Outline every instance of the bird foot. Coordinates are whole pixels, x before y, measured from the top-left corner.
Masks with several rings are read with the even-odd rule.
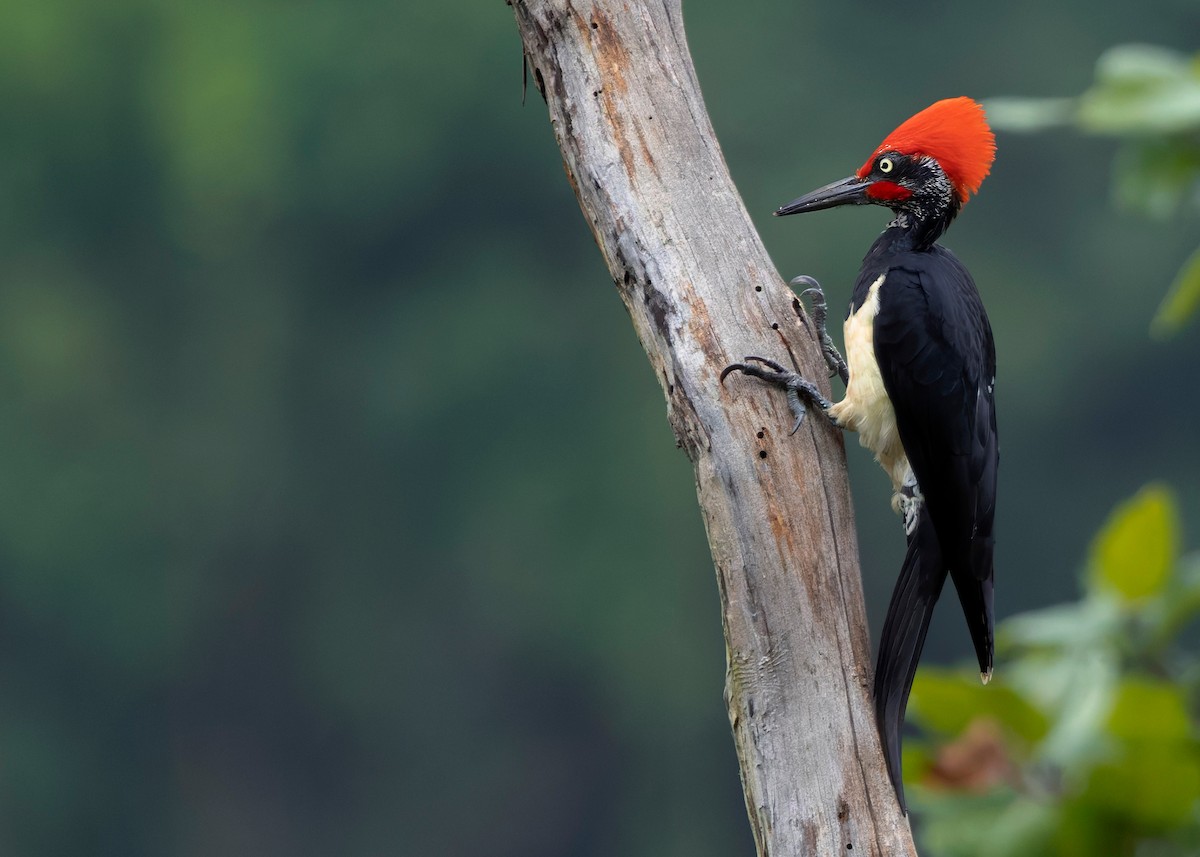
[[[744,363],[731,364],[722,371],[719,379],[722,384],[728,375],[735,370],[754,377],[785,390],[789,407],[796,419],[791,431],[792,435],[799,429],[805,418],[809,404],[818,408],[836,427],[837,421],[827,413],[832,403],[822,395],[816,385],[796,373],[769,359],[755,356],[747,356]],[[751,365],[751,361],[763,366]]]
[[[789,281],[792,287],[803,286],[807,287],[800,293],[799,298],[808,298],[811,304],[811,316],[817,328],[815,334],[821,346],[824,359],[830,370],[830,377],[836,374],[844,383],[848,383],[848,368],[846,362],[835,346],[827,331],[826,323],[828,316],[827,302],[822,288],[816,279],[807,275],[800,275]],[[804,317],[800,315],[802,322]]]
[[[898,510],[902,517],[906,537],[911,537],[917,527],[919,521],[921,508],[924,501],[923,495],[914,477],[910,474],[909,479],[902,485],[900,490],[897,494]]]

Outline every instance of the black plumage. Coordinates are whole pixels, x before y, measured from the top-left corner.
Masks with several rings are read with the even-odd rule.
[[[974,645],[981,674],[990,678],[993,654],[993,536],[998,448],[994,402],[995,352],[989,321],[971,275],[951,252],[936,244],[923,249],[912,248],[912,229],[896,224],[881,235],[867,256],[855,288],[851,314],[862,306],[871,286],[883,275],[873,327],[874,354],[895,418],[901,442],[924,500],[888,610],[880,642],[874,689],[876,714],[890,773],[902,806],[904,801],[900,767],[901,733],[907,700],[935,603],[948,573],[954,582]]]

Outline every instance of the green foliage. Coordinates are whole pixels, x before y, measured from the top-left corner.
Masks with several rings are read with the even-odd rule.
[[[1200,55],[1190,57],[1160,46],[1131,44],[1112,47],[1098,59],[1093,86],[1076,98],[997,98],[988,102],[989,118],[996,127],[1016,131],[1036,131],[1069,124],[1087,133],[1115,136],[1123,141],[1114,163],[1113,193],[1118,205],[1158,219],[1174,218],[1185,206],[1200,207]],[[1152,321],[1151,332],[1158,337],[1171,336],[1200,308],[1200,248],[1181,268]]]
[[[1200,247],[1190,257],[1181,269],[1159,308],[1152,322],[1152,331],[1156,336],[1163,337],[1171,335],[1180,329],[1186,321],[1200,309]]]
[[[1128,601],[1161,593],[1178,558],[1178,518],[1169,492],[1162,485],[1153,485],[1146,488],[1116,511],[1110,524],[1095,541],[1089,566],[1095,587],[1110,588]]]
[[[1002,684],[986,688],[974,679],[964,679],[956,673],[940,670],[923,670],[914,683],[912,694],[913,706],[923,712],[922,723],[928,729],[941,735],[952,736],[963,732],[975,717],[990,717],[1005,725],[1014,737],[1020,738],[1023,742],[1032,743],[1042,740],[1047,730],[1047,717],[1010,687]]]
[[[1003,657],[994,687],[982,688],[973,675],[941,669],[924,669],[915,681],[909,710],[928,736],[906,753],[906,773],[916,781],[909,790],[922,820],[921,835],[928,852],[945,857],[960,855],[1093,855],[1184,854],[1200,840],[1200,740],[1196,728],[1200,660],[1179,643],[1182,632],[1200,613],[1200,558],[1179,553],[1179,515],[1171,491],[1155,483],[1117,507],[1094,542],[1083,578],[1084,596],[1079,602],[1027,613],[1003,623],[997,636]]]
[[[1168,488],[1154,483],[1118,507],[1090,548],[1081,601],[1017,616],[1002,625],[998,638],[1008,659],[999,672],[1006,690],[1047,720],[1045,735],[1031,739],[1019,706],[985,702],[970,678],[952,673],[920,676],[913,693],[914,714],[938,740],[914,750],[927,788],[919,792],[926,815],[925,840],[935,853],[1082,855],[1193,854],[1200,845],[1200,745],[1195,728],[1200,661],[1180,644],[1180,636],[1200,611],[1200,559],[1181,555],[1179,513]],[[1113,192],[1118,205],[1161,220],[1179,215],[1185,207],[1200,205],[1200,59],[1159,47],[1126,44],[1107,51],[1098,61],[1093,86],[1075,99],[999,99],[988,103],[989,114],[996,127],[1027,132],[1068,124],[1088,133],[1119,137],[1122,142],[1114,164]],[[1176,333],[1200,308],[1200,248],[1181,268],[1153,319],[1151,331],[1160,338]],[[1002,764],[969,754],[991,766],[989,776],[967,776],[950,763],[979,740],[975,724],[985,720],[999,725]],[[970,791],[977,810],[968,815],[955,812]],[[961,690],[951,695],[944,688],[957,682]]]

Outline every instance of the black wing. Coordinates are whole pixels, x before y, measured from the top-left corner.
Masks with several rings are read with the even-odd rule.
[[[998,449],[994,403],[995,351],[990,325],[972,278],[958,260],[945,249],[936,246],[932,252],[907,254],[893,263],[880,290],[880,303],[874,324],[874,349],[884,386],[894,407],[899,435],[921,490],[940,545],[942,557],[955,584],[974,643],[982,675],[990,675],[993,655],[993,537]]]

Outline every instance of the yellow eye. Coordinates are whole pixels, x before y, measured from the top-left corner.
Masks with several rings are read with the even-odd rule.
[[[890,173],[894,167],[893,161],[889,158],[882,158],[878,164],[878,169],[883,173]]]

